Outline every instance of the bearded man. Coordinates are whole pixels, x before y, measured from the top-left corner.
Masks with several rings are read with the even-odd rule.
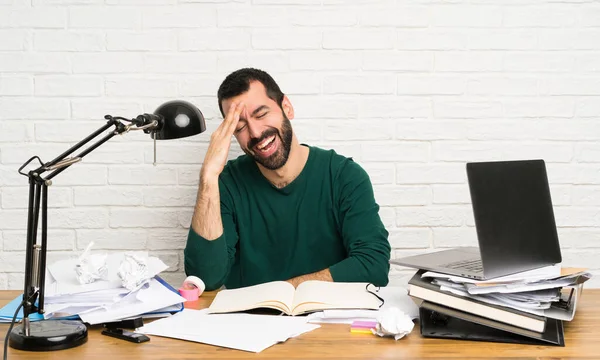
[[[201,170],[197,199],[184,253],[186,274],[201,277],[208,289],[244,287],[277,280],[287,281],[296,286],[307,280],[346,282],[365,282],[384,287],[388,282],[390,250],[387,231],[382,223],[369,176],[358,163],[333,151],[299,143],[290,123],[294,118],[294,109],[289,99],[269,74],[259,69],[245,68],[233,72],[225,78],[217,93],[219,106],[224,119],[212,135]],[[232,134],[245,154],[234,160],[227,161]]]

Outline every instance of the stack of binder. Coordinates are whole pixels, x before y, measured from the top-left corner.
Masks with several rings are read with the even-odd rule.
[[[453,281],[438,277],[442,274],[432,274],[420,269],[409,282],[409,294],[419,307],[421,336],[428,337],[482,341],[565,346],[563,322],[572,320],[575,314],[577,303],[582,291],[583,284],[592,275],[580,269],[563,269],[561,275],[553,279],[546,279],[539,281],[476,285],[472,282],[461,283],[456,277],[447,276]]]

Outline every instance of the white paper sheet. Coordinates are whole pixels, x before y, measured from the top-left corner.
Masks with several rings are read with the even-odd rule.
[[[563,278],[526,283],[501,284],[496,286],[476,286],[472,284],[464,284],[470,294],[503,293],[511,293],[557,288],[585,282],[591,277],[591,273],[579,273],[572,276],[568,276]]]
[[[354,310],[326,310],[309,314],[306,319],[310,323],[322,323],[345,324],[351,324],[355,321],[375,321],[379,310]]]
[[[122,287],[117,288],[101,290],[70,295],[57,295],[51,296],[45,295],[45,303],[48,304],[81,303],[111,303],[117,301],[121,297],[130,292],[130,291]]]
[[[546,309],[550,307],[550,302],[527,304],[529,303],[518,302],[512,301],[508,299],[502,298],[493,297],[489,294],[481,295],[471,295],[463,289],[450,288],[443,285],[440,286],[440,290],[452,293],[453,294],[469,298],[491,304],[508,307],[523,311],[527,310],[542,309]]]
[[[575,314],[577,304],[582,287],[582,284],[569,286],[562,289],[569,289],[574,288],[574,292],[568,308],[560,308],[555,306],[556,304],[545,303],[538,305],[509,300],[505,298],[491,297],[492,294],[478,295],[471,295],[465,291],[461,291],[455,288],[449,288],[444,286],[440,286],[440,290],[449,292],[461,296],[478,300],[487,303],[511,308],[536,315],[568,321],[572,320]]]
[[[136,330],[141,333],[198,342],[218,346],[252,352],[259,352],[279,342],[283,342],[290,338],[315,329],[320,326],[306,323],[306,317],[275,316],[270,315],[234,314],[207,314],[207,310],[200,310],[184,309],[182,312],[168,318],[155,321]]]

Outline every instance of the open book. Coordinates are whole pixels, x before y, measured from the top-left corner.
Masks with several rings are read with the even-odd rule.
[[[244,311],[262,308],[276,309],[288,315],[296,315],[328,309],[378,309],[382,301],[366,290],[367,283],[341,283],[318,281],[307,281],[300,284],[297,288],[285,281],[276,281],[242,288],[219,291],[209,308],[209,313],[224,313]]]

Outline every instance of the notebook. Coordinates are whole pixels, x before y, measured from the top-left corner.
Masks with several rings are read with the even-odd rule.
[[[209,308],[209,313],[226,313],[246,311],[256,309],[271,309],[282,312],[288,315],[297,315],[329,309],[369,309],[376,310],[382,305],[382,301],[367,290],[368,283],[342,283],[318,281],[305,281],[296,288],[291,284],[285,281],[278,281],[240,288],[220,291],[215,298]]]

